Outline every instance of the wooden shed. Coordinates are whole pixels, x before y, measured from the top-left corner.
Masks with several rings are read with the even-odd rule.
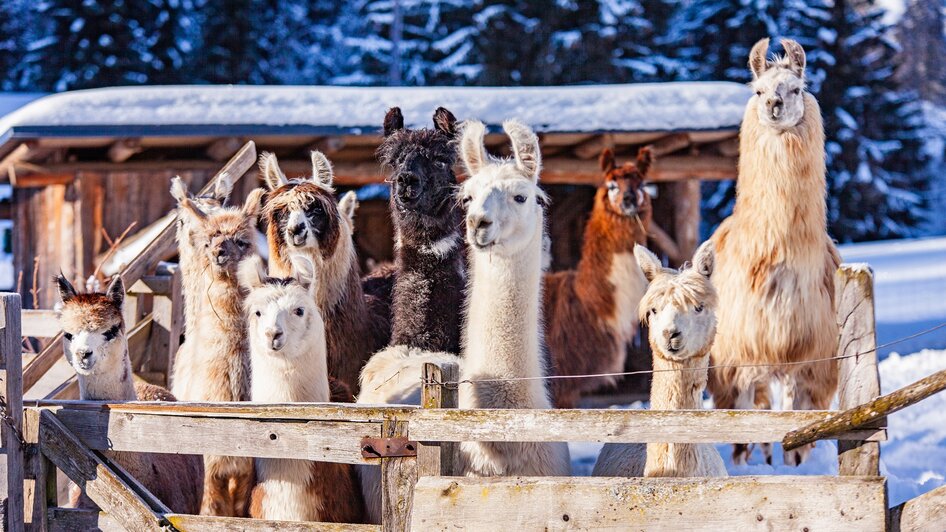
[[[572,267],[579,257],[583,227],[596,185],[602,180],[596,157],[604,147],[615,147],[619,158],[633,157],[639,147],[652,143],[659,158],[651,178],[659,185],[655,216],[658,228],[654,245],[677,262],[692,254],[698,239],[700,180],[735,179],[738,126],[750,91],[735,83],[666,83],[662,84],[517,88],[450,88],[238,87],[179,86],[111,88],[63,93],[39,99],[0,120],[0,177],[14,185],[10,217],[14,222],[14,266],[25,307],[50,308],[56,300],[49,278],[60,270],[73,279],[88,277],[113,239],[135,222],[134,233],[162,217],[173,206],[167,188],[172,175],[180,175],[197,187],[247,140],[255,140],[260,151],[275,151],[289,175],[308,172],[308,151],[320,149],[334,162],[339,189],[360,188],[357,238],[362,260],[384,261],[391,258],[391,232],[384,187],[362,187],[383,182],[385,175],[373,155],[380,141],[380,124],[387,108],[400,105],[409,126],[429,126],[433,110],[444,105],[460,119],[477,118],[489,125],[488,147],[501,154],[507,147],[499,125],[513,116],[540,131],[544,162],[542,181],[552,196],[553,269]],[[237,202],[259,182],[244,178],[235,194]],[[31,298],[35,275],[38,302]]]

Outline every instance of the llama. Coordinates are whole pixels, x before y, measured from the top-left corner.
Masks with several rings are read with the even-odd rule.
[[[501,160],[488,157],[484,145],[485,125],[477,121],[465,123],[460,142],[460,152],[468,177],[458,192],[465,210],[466,233],[469,250],[470,269],[462,355],[461,380],[535,378],[530,380],[467,384],[460,387],[458,397],[459,408],[552,408],[544,379],[541,303],[545,194],[538,186],[541,158],[537,136],[526,126],[511,120],[502,125],[511,142],[513,158]],[[570,470],[568,449],[564,443],[536,443],[465,442],[460,445],[464,472],[469,476],[525,475],[554,476],[568,475]]]
[[[324,322],[315,300],[315,283],[306,284],[301,277],[275,278],[267,276],[261,257],[253,256],[240,265],[238,276],[242,287],[249,292],[243,304],[248,325],[252,374],[251,397],[254,402],[326,402],[330,399]],[[249,516],[260,519],[357,523],[362,517],[362,505],[352,469],[350,465],[290,459],[256,458],[255,463],[257,484],[252,494]]]
[[[236,276],[238,262],[252,253],[256,226],[263,191],[259,188],[250,193],[242,209],[231,207],[220,207],[206,211],[189,195],[180,179],[175,177],[170,191],[177,201],[180,223],[177,234],[185,300],[185,340],[180,347],[174,363],[172,390],[175,396],[187,401],[243,401],[249,399],[249,360],[245,321],[242,310],[242,298]],[[253,463],[251,458],[204,456],[205,482],[201,514],[242,517],[247,515],[250,493],[253,483]]]
[[[63,303],[58,315],[63,331],[65,357],[77,373],[80,399],[86,401],[125,401],[148,400],[175,401],[174,397],[165,389],[142,382],[134,383],[122,313],[125,291],[121,276],[116,276],[104,293],[79,294],[64,276],[59,275],[56,280]],[[121,466],[174,512],[192,514],[200,509],[203,486],[203,464],[200,456],[169,454],[104,451],[106,456]],[[75,508],[98,509],[78,485],[70,486],[70,505]]]
[[[357,203],[354,193],[349,191],[336,205],[332,183],[334,176],[330,162],[321,152],[313,151],[311,155],[313,174],[310,178],[288,179],[279,167],[277,159],[273,154],[262,154],[260,161],[261,171],[270,191],[264,210],[270,255],[269,274],[278,277],[290,276],[292,268],[291,259],[295,256],[305,257],[315,265],[317,279],[316,299],[326,325],[329,374],[348,386],[357,394],[359,372],[372,354],[387,344],[390,337],[390,319],[386,301],[364,294],[353,239],[353,218]]]
[[[805,90],[805,52],[795,40],[781,40],[786,56],[767,62],[768,38],[754,45],[749,59],[755,93],[747,105],[740,133],[739,180],[734,213],[722,223],[713,236],[717,262],[713,278],[720,300],[717,337],[712,353],[712,365],[795,363],[829,357],[836,352],[838,332],[834,302],[834,274],[841,260],[826,230],[824,133],[818,101]],[[781,403],[783,409],[827,409],[837,386],[838,370],[835,361],[823,361],[779,367],[726,368],[710,370],[709,386],[717,408],[747,408],[768,403],[768,385],[774,378],[781,381],[783,392]],[[798,465],[807,457],[810,447],[784,453],[784,463]],[[744,445],[734,447],[734,463],[745,464],[751,451]],[[757,391],[767,394],[757,398]]]
[[[634,255],[650,285],[639,306],[640,320],[649,327],[649,341],[653,354],[654,373],[651,388],[651,408],[657,410],[697,410],[701,408],[703,391],[706,386],[709,355],[716,332],[717,295],[710,281],[714,259],[712,241],[703,244],[694,256],[693,267],[679,272],[662,268],[658,258],[640,244],[634,248]],[[596,476],[699,477],[720,477],[728,475],[717,449],[711,444],[650,443],[644,444],[605,444],[592,473]]]
[[[553,373],[557,375],[575,375],[619,372],[623,370],[629,344],[637,334],[638,324],[635,313],[645,290],[646,282],[633,255],[634,244],[645,244],[651,216],[650,196],[642,189],[653,160],[651,150],[645,147],[638,151],[636,162],[617,167],[612,150],[605,149],[600,156],[601,169],[605,174],[605,182],[596,192],[593,209],[585,230],[581,260],[575,270],[546,274],[544,280],[544,308],[547,316],[546,337]],[[559,408],[575,408],[581,395],[614,382],[614,378],[558,379],[550,381],[555,406]]]

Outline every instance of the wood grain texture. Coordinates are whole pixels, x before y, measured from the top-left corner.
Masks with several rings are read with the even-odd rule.
[[[178,530],[184,531],[217,532],[256,532],[273,531],[284,532],[309,531],[332,532],[377,532],[381,530],[381,526],[375,525],[326,523],[278,521],[268,520],[257,520],[241,518],[200,516],[180,514],[169,514],[165,516],[172,525]]]
[[[36,406],[50,408],[62,408],[136,414],[157,414],[167,416],[206,417],[223,417],[278,420],[283,419],[291,419],[336,421],[381,422],[385,419],[394,416],[403,417],[420,408],[410,405],[366,405],[331,403],[260,403],[246,402],[212,403],[190,402],[137,402],[115,403],[84,401],[37,401]]]
[[[382,518],[381,530],[385,532],[400,532],[409,530],[413,508],[414,487],[417,480],[417,457],[399,457],[397,458],[382,458],[381,463]],[[382,437],[408,437],[407,421],[386,420],[382,426]]]
[[[21,327],[23,336],[41,338],[48,338],[56,336],[60,331],[57,313],[53,310],[47,309],[23,309]]]
[[[48,515],[49,532],[74,532],[78,531],[89,532],[101,532],[102,530],[99,525],[104,521],[104,513],[97,511],[80,509],[62,508],[49,508]]]
[[[684,531],[725,530],[752,531],[882,531],[885,525],[885,480],[881,477],[824,477],[820,476],[756,477],[747,476],[724,479],[588,478],[508,478],[424,477],[416,485],[412,529],[420,531],[453,529],[478,530],[603,530],[640,531],[663,530]]]
[[[439,365],[430,363],[424,365],[423,374],[423,382],[421,403],[424,408],[458,408],[458,394],[455,386],[449,387],[437,383],[459,381],[459,366],[455,363],[450,363]],[[418,458],[418,476],[451,476],[459,473],[459,445],[454,442],[419,442]]]
[[[941,486],[935,489],[890,509],[890,525],[887,529],[891,532],[940,532],[946,529],[946,486]]]
[[[3,443],[6,453],[7,500],[6,505],[6,530],[13,532],[24,530],[25,509],[24,494],[24,483],[25,465],[24,446],[21,440],[23,429],[23,398],[21,356],[22,347],[21,322],[21,303],[19,294],[1,293],[0,298],[0,317],[3,321],[0,325],[0,365],[3,370],[4,387],[0,391],[6,404],[5,415],[9,417],[2,424]]]

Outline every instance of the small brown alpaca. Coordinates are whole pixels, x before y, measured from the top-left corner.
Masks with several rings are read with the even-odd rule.
[[[270,190],[264,211],[270,255],[269,274],[279,277],[291,276],[294,257],[302,257],[315,265],[315,275],[319,279],[315,297],[326,323],[329,374],[349,387],[357,396],[360,371],[372,354],[386,345],[390,338],[390,303],[364,293],[353,240],[353,218],[357,203],[354,193],[349,191],[336,205],[332,186],[333,174],[331,164],[321,152],[313,151],[311,155],[313,171],[310,178],[288,179],[279,167],[275,154],[262,154],[260,161],[261,172]]]
[[[148,400],[175,401],[173,395],[163,388],[142,382],[135,383],[128,354],[122,310],[125,288],[119,276],[112,281],[105,293],[78,294],[74,287],[61,275],[56,278],[63,304],[58,316],[63,330],[65,356],[77,373],[81,401],[125,401]],[[169,454],[104,451],[105,455],[127,471],[174,512],[192,514],[199,511],[203,488],[203,463],[200,456]],[[70,488],[70,505],[75,508],[98,509],[79,486],[72,484]]]
[[[546,274],[544,280],[544,307],[546,314],[546,341],[550,356],[552,373],[556,375],[572,375],[623,372],[628,346],[638,332],[637,308],[646,288],[646,282],[633,255],[634,245],[646,243],[646,229],[650,224],[651,208],[649,195],[643,190],[644,180],[653,160],[650,148],[642,148],[638,153],[636,162],[617,167],[611,149],[604,150],[599,159],[606,181],[597,191],[591,216],[586,227],[581,259],[576,270]],[[575,408],[581,395],[614,382],[614,378],[556,379],[550,381],[554,405],[559,408]]]
[[[805,51],[794,40],[782,40],[786,56],[767,62],[768,38],[753,46],[749,62],[754,78],[752,86],[757,93],[748,102],[740,133],[739,175],[734,213],[722,223],[712,238],[716,246],[717,266],[712,279],[720,298],[718,333],[712,353],[712,365],[734,365],[793,363],[833,356],[837,347],[838,329],[835,318],[834,275],[841,259],[826,230],[824,134],[820,109],[814,97],[805,90]],[[827,409],[837,387],[838,369],[835,360],[776,367],[729,368],[710,370],[709,386],[717,408],[749,408],[769,405],[768,388],[773,378],[782,381],[782,409]],[[807,457],[811,447],[785,453],[784,463],[798,465]],[[746,463],[750,451],[744,444],[735,446],[734,463]],[[764,446],[767,461],[771,461],[770,447]]]
[[[204,402],[249,400],[250,372],[246,325],[242,309],[242,297],[236,274],[238,263],[252,253],[256,224],[263,192],[260,188],[250,193],[243,208],[217,207],[206,211],[189,195],[180,179],[175,177],[170,191],[177,201],[180,223],[177,234],[185,300],[186,337],[176,356],[171,389],[180,400]],[[247,515],[253,480],[253,462],[251,458],[205,456],[205,483],[201,514],[243,517]]]
[[[653,377],[650,408],[654,410],[698,410],[702,408],[702,395],[707,383],[707,368],[716,328],[717,295],[710,281],[714,259],[712,242],[706,242],[694,255],[692,268],[678,271],[662,267],[658,258],[642,246],[636,246],[634,254],[650,285],[640,304],[639,319],[649,326],[649,341],[653,354]],[[718,451],[710,444],[653,443],[636,444],[605,444],[593,471],[594,476],[651,477],[719,477],[728,475]]]

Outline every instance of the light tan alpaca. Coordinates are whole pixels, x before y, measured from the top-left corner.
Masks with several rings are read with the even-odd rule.
[[[794,362],[831,357],[836,353],[838,332],[835,316],[833,276],[841,260],[826,230],[824,135],[819,104],[805,89],[805,52],[794,40],[781,41],[787,56],[767,62],[768,38],[753,46],[749,62],[754,78],[752,85],[757,94],[749,100],[740,132],[739,174],[735,211],[714,233],[717,263],[713,278],[720,300],[718,333],[712,353],[712,365],[763,364]],[[769,403],[768,396],[756,397],[756,391],[767,392],[770,381],[780,379],[783,391],[781,404],[784,409],[827,409],[836,389],[838,368],[834,360],[809,364],[777,367],[725,368],[710,371],[709,387],[717,408],[748,408]],[[785,463],[798,465],[808,456],[810,446],[784,455]],[[750,452],[745,444],[735,446],[734,463],[745,463]]]
[[[276,278],[268,277],[261,258],[254,256],[240,264],[239,277],[241,284],[248,292],[244,305],[248,322],[252,371],[251,397],[254,402],[328,402],[330,398],[324,321],[314,298],[315,284],[304,282],[300,277]],[[255,462],[257,484],[253,491],[250,516],[259,519],[359,523],[363,516],[363,507],[352,467],[345,464],[290,459],[258,458]]]
[[[188,194],[179,178],[174,178],[171,191],[178,202],[179,217],[178,242],[186,303],[185,339],[176,356],[172,384],[172,392],[182,400],[203,402],[248,400],[250,383],[248,346],[241,294],[236,275],[238,263],[252,252],[256,225],[263,190],[257,189],[250,193],[243,208],[219,207],[205,212]],[[205,456],[205,483],[201,514],[246,517],[253,483],[253,463],[251,458]]]
[[[61,274],[56,280],[63,303],[59,316],[64,336],[64,351],[67,359],[77,373],[81,401],[125,401],[148,400],[175,401],[174,397],[165,389],[142,382],[134,383],[128,351],[122,312],[125,290],[120,277],[116,277],[105,293],[78,294],[72,285]],[[203,487],[203,464],[200,456],[104,451],[105,455],[127,471],[174,512],[192,514],[199,510]],[[72,507],[92,509],[98,508],[76,484],[70,485],[70,503]]]
[[[698,410],[702,408],[702,393],[706,386],[709,353],[716,331],[717,295],[709,279],[713,269],[714,258],[712,242],[706,242],[695,254],[692,268],[680,271],[662,268],[659,259],[644,247],[638,244],[634,250],[635,257],[650,285],[639,306],[639,315],[642,322],[649,327],[649,341],[653,354],[654,373],[651,388],[651,410]],[[728,476],[719,452],[709,444],[650,443],[644,444],[605,444],[592,473],[596,476],[699,477]]]

